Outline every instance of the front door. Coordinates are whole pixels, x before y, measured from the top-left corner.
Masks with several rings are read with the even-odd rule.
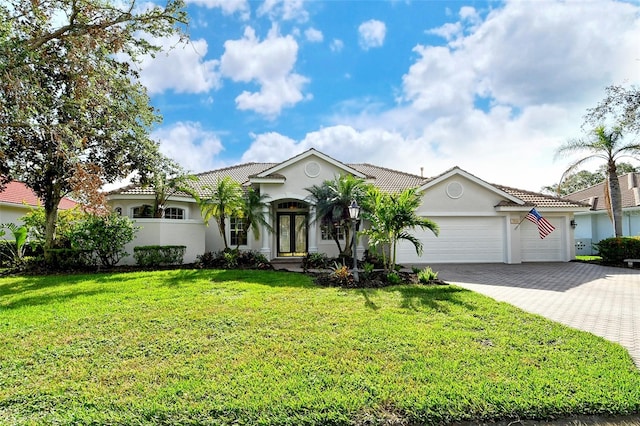
[[[278,223],[278,257],[297,256],[304,256],[307,251],[307,213],[278,213],[277,219]]]

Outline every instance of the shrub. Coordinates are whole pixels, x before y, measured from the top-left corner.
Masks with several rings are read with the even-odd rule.
[[[395,272],[390,272],[392,273],[388,273],[386,277],[388,283],[395,285],[400,284],[402,281],[402,279],[399,274]]]
[[[49,260],[47,267],[56,270],[64,271],[82,269],[91,264],[92,264],[92,251],[90,250],[67,248],[54,248],[46,251],[47,257]]]
[[[302,260],[302,267],[305,271],[309,269],[326,269],[329,264],[329,259],[325,253],[307,253]]]
[[[75,226],[71,234],[71,238],[72,248],[91,252],[91,256],[90,263],[95,264],[99,263],[103,266],[113,266],[118,263],[120,259],[128,254],[124,249],[125,245],[133,240],[137,228],[135,228],[132,221],[127,217],[118,215],[116,212],[105,216],[89,215],[86,219]]]
[[[182,245],[169,245],[165,246],[153,245],[151,246],[138,246],[134,247],[134,257],[138,265],[143,266],[154,266],[169,265],[182,264],[186,247]]]
[[[418,281],[423,284],[427,284],[437,279],[438,275],[438,272],[433,271],[431,267],[429,267],[429,266],[418,272],[417,277],[418,275]]]
[[[354,278],[348,267],[345,265],[339,265],[336,263],[335,267],[329,276],[331,280],[336,284],[343,287],[351,287],[354,281]]]
[[[602,258],[602,263],[613,264],[618,264],[623,263],[624,259],[640,259],[640,238],[634,237],[615,237],[602,240],[594,245]]]
[[[273,268],[269,260],[261,253],[254,251],[241,251],[237,249],[226,249],[218,252],[207,252],[202,255],[197,256],[197,266],[201,268],[236,269],[259,269],[264,270]]]

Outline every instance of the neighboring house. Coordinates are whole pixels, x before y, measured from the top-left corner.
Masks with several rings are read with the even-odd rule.
[[[0,224],[14,223],[18,226],[22,223],[18,220],[34,208],[40,207],[42,203],[34,192],[23,183],[16,181],[12,181],[7,184],[3,191],[0,192]],[[77,203],[71,199],[63,198],[59,205],[59,209],[65,210],[75,207]]]
[[[615,235],[612,221],[608,214],[605,196],[605,181],[586,189],[567,195],[564,199],[576,202],[583,202],[590,206],[589,211],[576,212],[575,220],[577,225],[575,232],[577,254],[592,254],[592,245],[604,239],[609,238]],[[640,173],[629,173],[618,177],[622,198],[622,209],[623,213],[622,224],[623,236],[630,236],[640,235]]]
[[[575,255],[572,223],[575,213],[589,210],[586,205],[536,193],[490,184],[456,167],[434,178],[426,178],[368,164],[345,164],[315,150],[311,149],[280,163],[248,163],[196,175],[195,189],[203,196],[207,195],[205,188],[227,175],[246,186],[251,186],[270,196],[270,205],[266,211],[275,233],[263,229],[259,240],[255,240],[250,232],[246,241],[239,241],[241,248],[257,250],[269,258],[297,257],[309,252],[323,252],[331,256],[338,255],[336,245],[323,230],[321,224],[315,221],[315,207],[309,200],[309,193],[304,189],[339,175],[349,174],[366,180],[384,191],[395,192],[417,186],[424,197],[418,213],[435,221],[440,226],[440,234],[437,238],[429,231],[413,231],[424,243],[424,254],[418,257],[412,245],[402,244],[398,251],[398,263],[475,262],[513,263],[536,261],[570,261]],[[223,248],[222,239],[213,220],[209,227],[205,227],[198,207],[193,198],[185,194],[173,195],[165,205],[165,218],[152,219],[153,189],[130,186],[109,193],[108,200],[115,210],[134,219],[140,228],[135,241],[126,248],[131,253],[134,245],[158,244],[163,245],[183,244],[187,246],[184,262],[192,262],[205,251],[217,251]],[[523,219],[533,206],[557,229],[544,239],[540,239],[536,225]],[[242,234],[237,231],[243,223],[232,218],[227,221],[227,238],[234,247]],[[366,247],[366,241],[360,238],[358,244],[359,255]]]

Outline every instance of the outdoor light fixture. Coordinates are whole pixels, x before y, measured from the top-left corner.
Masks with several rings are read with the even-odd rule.
[[[357,203],[356,200],[352,200],[349,209],[349,215],[351,219],[352,223],[353,235],[353,273],[354,279],[357,283],[359,280],[357,261],[357,254],[356,231],[356,224],[359,219],[360,211],[360,207]]]
[[[572,229],[575,229],[577,226],[577,224],[575,220],[573,218],[570,222],[570,225]]]

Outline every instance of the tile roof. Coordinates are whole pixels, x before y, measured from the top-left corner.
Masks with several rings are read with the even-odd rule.
[[[558,197],[548,195],[524,190],[518,189],[496,184],[491,184],[495,187],[525,202],[525,206],[546,208],[575,207],[587,207],[588,205],[579,201],[569,200]],[[508,201],[499,202],[499,206],[516,206],[517,204]]]
[[[618,179],[620,186],[622,198],[622,208],[628,208],[640,206],[640,173],[629,173],[624,175],[619,176]],[[579,201],[589,204],[592,210],[606,210],[605,195],[605,182],[601,183],[563,197],[568,200]]]
[[[410,187],[418,187],[434,179],[426,178],[408,173],[364,163],[345,165],[371,178],[374,185],[384,191],[389,192],[399,192]],[[229,176],[244,185],[248,185],[249,178],[272,168],[281,163],[257,163],[253,162],[202,173],[195,175],[199,180],[190,184],[202,197],[206,195],[205,187],[214,185],[219,178]],[[525,201],[525,206],[550,207],[586,207],[583,203],[576,202],[542,194],[508,187],[500,185],[492,185],[500,190]],[[134,184],[126,187],[112,191],[110,194],[139,195],[154,195],[151,187],[141,187]],[[508,201],[504,201],[499,206],[518,206],[518,204]],[[282,177],[282,175],[275,173],[272,177]],[[178,195],[187,195],[182,192]]]
[[[0,192],[0,203],[4,203],[20,205],[24,205],[24,204],[35,207],[41,206],[42,202],[32,190],[23,183],[18,181],[11,181],[6,186],[4,190]],[[59,208],[64,210],[72,208],[78,204],[76,202],[68,198],[64,197],[59,204]]]

